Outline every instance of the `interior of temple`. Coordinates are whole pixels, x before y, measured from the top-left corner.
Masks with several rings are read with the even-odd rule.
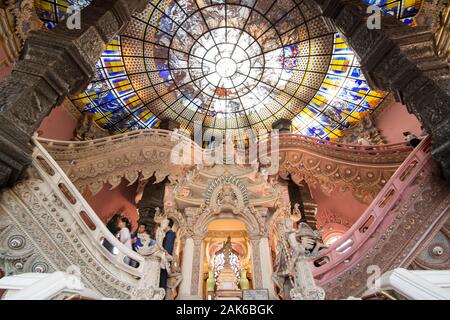
[[[343,299],[382,300],[450,299],[450,68],[450,3],[444,0],[73,0],[0,0],[0,299],[99,300],[103,299],[146,300],[328,300]]]

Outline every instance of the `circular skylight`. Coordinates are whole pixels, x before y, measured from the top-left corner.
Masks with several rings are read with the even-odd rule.
[[[182,127],[192,131],[196,124],[204,129],[225,130],[239,137],[244,136],[246,129],[254,129],[260,134],[269,131],[273,122],[282,118],[292,119],[306,106],[320,87],[330,63],[335,36],[328,31],[317,11],[303,3],[290,0],[272,1],[204,1],[180,0],[176,1],[161,1],[149,6],[145,12],[137,16],[121,39],[122,55],[133,52],[133,57],[123,59],[128,73],[135,74],[142,65],[147,77],[129,77],[143,103],[142,108],[132,113],[139,116],[142,110],[148,110],[158,119],[170,119],[178,121]],[[146,88],[146,92],[140,92],[139,88]]]

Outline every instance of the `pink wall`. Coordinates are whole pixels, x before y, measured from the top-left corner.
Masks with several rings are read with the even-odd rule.
[[[376,120],[376,124],[386,142],[389,143],[396,143],[404,141],[403,132],[408,131],[418,136],[420,136],[422,132],[420,128],[421,124],[413,114],[409,114],[405,106],[400,103],[395,102],[389,106],[380,114]]]
[[[6,66],[6,64],[5,63],[1,63],[6,59],[6,56],[5,51],[2,45],[0,45],[0,81],[4,79],[6,76],[10,75],[12,71],[12,67],[10,66]]]
[[[50,139],[68,141],[73,140],[75,133],[74,133],[77,126],[77,122],[61,107],[54,108],[49,115],[43,121],[38,129],[39,135],[41,137]]]
[[[335,190],[329,195],[324,192],[318,187],[312,187],[311,190],[314,199],[318,205],[317,219],[321,221],[321,217],[328,215],[333,215],[345,221],[348,221],[352,225],[364,212],[368,208],[368,204],[364,204],[360,202],[352,195],[351,191],[341,192]],[[339,223],[337,220],[333,222]]]
[[[93,197],[88,194],[84,194],[85,198],[102,221],[106,223],[114,214],[119,213],[128,218],[133,225],[134,229],[137,225],[138,215],[135,203],[135,199],[137,186],[137,182],[129,187],[127,181],[122,180],[122,183],[117,188],[110,190],[110,185],[105,185],[101,191]]]

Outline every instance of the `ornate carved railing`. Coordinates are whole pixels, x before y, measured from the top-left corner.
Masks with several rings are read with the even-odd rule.
[[[0,260],[14,261],[13,257],[17,257],[23,264],[7,262],[8,275],[25,272],[45,272],[70,270],[76,266],[85,282],[93,289],[107,297],[126,299],[163,299],[165,290],[159,288],[160,261],[155,257],[145,258],[125,246],[108,230],[60,167],[37,140],[33,138],[34,147],[31,166],[28,171],[28,176],[11,189],[5,190],[0,194],[0,234],[4,242],[0,244]],[[109,252],[103,243],[106,239],[113,247]],[[135,262],[129,264],[128,258]]]
[[[434,187],[431,183],[432,179],[427,183],[420,184],[418,181],[432,175],[431,167],[432,163],[430,152],[431,142],[427,137],[414,150],[399,168],[362,216],[342,238],[321,253],[311,264],[314,275],[319,285],[324,286],[329,282],[351,281],[343,275],[346,270],[349,276],[352,268],[359,268],[365,264],[361,262],[361,258],[372,256],[374,252],[382,247],[381,243],[387,239],[387,234],[393,233],[395,220],[401,220],[404,214],[398,210],[406,210],[407,206],[414,203],[414,199],[418,199],[419,188],[430,187],[437,194],[429,194],[427,201],[434,201],[429,209],[431,213],[441,213],[435,208],[430,208],[434,205],[440,205],[444,198],[448,203],[448,188],[444,185],[437,183]],[[382,261],[381,255],[379,261],[373,261],[379,264],[381,269],[387,261]],[[425,209],[421,216],[424,221],[429,218]],[[403,230],[396,231],[405,233],[413,229],[410,225]],[[409,243],[396,243],[399,249]],[[359,283],[359,287],[364,287],[365,283]],[[386,258],[390,252],[383,252]],[[359,270],[361,274],[367,270]],[[410,223],[415,223],[413,218]],[[419,210],[418,206],[413,210]],[[427,227],[424,222],[423,227]]]
[[[285,152],[298,150],[299,148],[312,151],[344,161],[372,164],[397,164],[403,162],[410,153],[412,149],[406,142],[392,144],[374,145],[367,146],[344,144],[331,141],[327,141],[296,134],[281,134],[276,136],[279,140],[280,151]]]
[[[171,158],[175,152],[185,151],[189,148],[192,152],[190,157],[194,157],[195,152],[202,152],[200,147],[194,144],[192,140],[182,135],[166,130],[150,129],[152,130],[139,130],[89,141],[58,141],[40,138],[38,140],[50,154],[80,191],[90,190],[94,194],[100,191],[105,183],[109,183],[113,188],[120,184],[123,178],[127,179],[131,185],[140,177],[146,180],[155,174],[158,183],[168,176],[173,180],[182,179],[185,175],[186,168],[193,166],[174,163]]]

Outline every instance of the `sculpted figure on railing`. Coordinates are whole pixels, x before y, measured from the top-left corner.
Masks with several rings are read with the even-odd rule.
[[[282,218],[278,224],[279,234],[278,251],[276,261],[275,271],[272,278],[275,283],[280,289],[283,297],[287,295],[286,285],[290,282],[291,288],[289,292],[291,300],[323,300],[325,297],[325,291],[321,288],[315,285],[315,281],[309,263],[310,260],[317,256],[319,251],[325,247],[321,241],[320,234],[305,223],[300,222],[298,228],[294,228],[294,221],[290,218]],[[289,279],[288,283],[285,282]]]

